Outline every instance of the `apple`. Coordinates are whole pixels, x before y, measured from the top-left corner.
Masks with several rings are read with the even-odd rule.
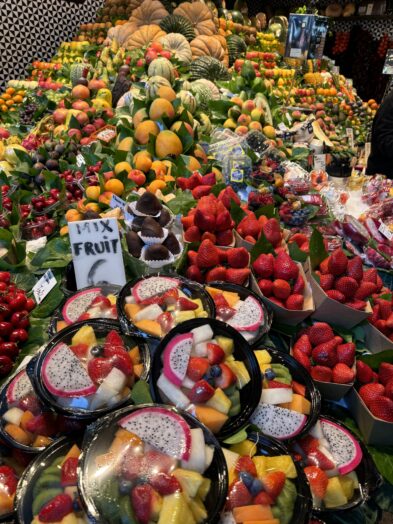
[[[76,115],[76,118],[79,124],[82,126],[86,125],[89,121],[89,119],[88,115],[84,112],[81,112]]]
[[[69,129],[68,134],[69,137],[74,137],[76,141],[78,141],[79,142],[82,137],[82,134],[80,130],[79,129],[71,128],[73,129]]]
[[[154,41],[149,45],[148,51],[150,50],[154,50],[156,52],[161,52],[163,51],[163,47],[161,43]]]
[[[250,130],[257,130],[262,132],[262,126],[260,122],[256,121],[251,121],[248,126]]]
[[[87,111],[85,110],[89,109],[89,105],[86,101],[82,100],[77,100],[72,103],[72,108],[78,110],[83,111]]]
[[[99,129],[105,126],[106,125],[105,121],[101,118],[96,118],[93,122],[94,127],[97,129]]]
[[[107,86],[106,82],[102,80],[98,79],[92,79],[91,81],[90,79],[88,86],[90,90],[97,91],[102,88],[106,88]]]
[[[53,113],[53,119],[55,123],[55,124],[59,125],[64,124],[65,121],[67,117],[68,111],[67,109],[63,108],[57,108]],[[0,137],[1,139],[1,135]]]
[[[128,173],[127,178],[134,182],[137,186],[141,186],[146,182],[146,178],[145,174],[141,171],[137,169],[133,169]]]
[[[248,125],[251,121],[251,116],[250,116],[247,114],[242,114],[238,117],[237,122],[237,124],[242,125]],[[243,107],[244,109],[244,106]]]
[[[96,129],[94,125],[92,124],[86,124],[88,125],[84,126],[82,130],[85,135],[88,136],[89,136],[96,132]]]

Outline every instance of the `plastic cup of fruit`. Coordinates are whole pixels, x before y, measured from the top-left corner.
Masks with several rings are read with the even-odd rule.
[[[254,353],[246,341],[237,331],[227,324],[214,319],[194,319],[177,325],[161,342],[154,353],[150,378],[150,387],[153,398],[157,403],[165,402],[192,413],[214,433],[219,440],[224,440],[242,429],[259,403],[262,388],[261,373]]]
[[[324,415],[317,422],[308,434],[291,444],[291,449],[295,453],[294,457],[299,459],[310,485],[313,502],[313,513],[323,520],[332,514],[336,515],[351,510],[367,501],[375,490],[381,486],[382,479],[366,447],[348,428],[338,421],[330,417]]]
[[[53,444],[40,454],[36,458],[25,471],[18,486],[15,502],[17,518],[20,524],[31,524],[41,522],[39,518],[40,512],[48,511],[48,506],[56,504],[60,506],[61,516],[67,517],[72,522],[85,522],[85,520],[75,520],[85,518],[78,494],[77,485],[77,468],[80,451],[80,443],[75,443],[72,439],[62,438]]]
[[[92,522],[102,524],[112,524],[118,515],[129,517],[127,522],[179,522],[171,519],[176,515],[182,515],[181,523],[200,522],[215,523],[224,505],[228,487],[227,470],[222,450],[212,433],[189,414],[169,406],[146,404],[139,406],[124,408],[103,418],[92,424],[86,433],[83,444],[84,452],[80,462],[81,473],[79,487],[88,515]]]
[[[147,378],[150,367],[150,354],[147,344],[141,339],[120,334],[120,325],[117,321],[97,320],[76,323],[64,329],[50,340],[35,362],[32,379],[35,391],[42,402],[59,413],[83,420],[93,420],[131,401],[131,391],[135,381]]]
[[[221,321],[226,322],[237,330],[247,341],[253,347],[257,347],[270,329],[273,317],[272,313],[266,306],[258,295],[252,291],[240,285],[223,282],[211,282],[205,286],[206,291],[211,295],[215,303],[216,318]],[[225,303],[229,304],[229,308]]]
[[[35,240],[42,237],[47,236],[51,236],[55,231],[57,226],[57,222],[54,218],[50,218],[45,215],[40,215],[21,223],[21,236],[23,240]]]
[[[285,522],[292,524],[307,522],[312,509],[312,499],[307,479],[300,465],[294,461],[286,446],[277,440],[259,433],[248,431],[246,440],[239,443],[223,449],[228,468],[229,486],[227,501],[228,517],[233,516],[255,521],[275,518],[279,520],[285,515]],[[272,486],[283,486],[280,491]],[[238,493],[244,495],[239,499]]]
[[[12,448],[1,442],[0,445],[0,456],[1,460],[0,471],[0,523],[10,524],[15,522],[15,507],[14,505],[18,482],[24,471],[29,461],[29,457],[27,457],[22,454],[18,456]]]
[[[287,443],[297,439],[308,432],[315,425],[321,410],[321,396],[309,374],[293,357],[280,351],[268,348],[255,350],[255,355],[258,361],[260,370],[263,374],[263,389],[258,406],[251,418],[251,422],[262,432],[266,435]]]
[[[104,319],[117,320],[117,311],[116,304],[120,286],[109,284],[102,284],[104,285],[91,286],[81,289],[64,299],[63,301],[52,317],[48,330],[49,335],[53,336],[63,329],[76,322],[81,321],[98,318]]]
[[[188,280],[175,274],[171,275],[157,273],[144,277],[138,278],[126,284],[120,292],[117,304],[118,308],[118,318],[124,332],[144,337],[149,337],[160,339],[176,326],[186,321],[198,318],[214,318],[215,312],[213,300],[200,284]]]

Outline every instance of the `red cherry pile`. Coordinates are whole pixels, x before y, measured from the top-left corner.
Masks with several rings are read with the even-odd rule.
[[[26,297],[25,291],[17,287],[10,279],[10,273],[2,270],[0,273],[0,376],[6,375],[11,371],[14,361],[19,353],[19,349],[18,345],[25,342],[28,338],[28,334],[27,330],[30,324],[29,319],[29,313],[35,306],[34,299]]]
[[[66,197],[69,202],[77,201],[83,197],[83,193],[82,189],[78,186],[77,181],[83,179],[83,173],[80,171],[73,172],[72,170],[67,170],[59,174],[60,178],[64,179],[66,186]]]
[[[393,364],[382,362],[379,367],[378,373],[374,372],[368,365],[361,361],[357,361],[357,379],[361,386],[358,391],[360,396],[367,407],[375,417],[389,422],[393,422]]]
[[[60,189],[51,189],[48,193],[44,193],[38,196],[32,197],[31,202],[33,211],[40,213],[40,212],[44,212],[50,207],[57,203],[59,200]]]
[[[23,223],[22,228],[22,236],[24,240],[34,240],[40,238],[44,236],[49,236],[53,234],[57,227],[57,223],[55,219],[46,214],[41,215],[30,218]]]

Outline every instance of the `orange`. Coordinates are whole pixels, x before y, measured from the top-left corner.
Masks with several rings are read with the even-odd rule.
[[[142,151],[135,154],[133,158],[134,167],[137,169],[146,173],[149,171],[152,165],[152,160],[150,154],[146,152]]]
[[[11,100],[7,100],[6,103],[7,106],[12,106],[14,104],[14,100],[10,99]]]
[[[6,93],[8,93],[10,95],[14,94],[16,90],[14,89],[16,88],[10,87],[6,89]]]
[[[100,194],[100,186],[88,186],[86,189],[86,197],[92,200],[98,200],[98,198]]]
[[[158,190],[162,190],[166,188],[166,184],[163,180],[159,180],[157,179],[153,181],[152,181],[148,187],[147,186],[147,190],[153,193],[154,193]]]
[[[64,236],[67,235],[69,230],[68,231],[68,226],[64,226],[60,229],[59,234],[60,232],[60,236]]]
[[[97,203],[89,202],[91,203],[87,203],[85,207],[86,207],[86,210],[88,210],[92,211],[96,213],[99,213],[101,210],[98,204]]]
[[[125,187],[124,189],[124,184],[119,180],[115,178],[112,178],[105,183],[105,191],[108,191],[113,193],[118,196],[120,196],[123,194]]]
[[[23,97],[24,95],[25,97],[26,92],[23,90],[19,90],[18,92],[17,90],[17,95],[19,95]]]
[[[2,99],[5,100],[9,100],[11,99],[11,95],[7,93],[3,93],[2,95]]]
[[[75,209],[70,209],[65,213],[65,217],[67,221],[68,222],[79,221],[83,219],[83,215]]]
[[[21,103],[23,100],[22,96],[18,95],[15,95],[13,98],[14,102],[17,103]]]
[[[8,111],[8,107],[6,105],[2,105],[1,108],[2,112],[6,112]]]

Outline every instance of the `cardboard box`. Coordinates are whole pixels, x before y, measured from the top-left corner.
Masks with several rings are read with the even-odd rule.
[[[372,353],[378,353],[386,350],[393,349],[393,342],[388,338],[374,326],[368,322],[365,328],[365,341],[367,349]]]
[[[372,414],[354,387],[348,396],[349,406],[352,414],[359,428],[365,442],[371,445],[393,445],[393,424],[377,418]]]
[[[335,300],[329,298],[317,282],[312,275],[311,268],[308,260],[305,265],[305,271],[309,282],[310,282],[315,305],[315,312],[313,313],[312,318],[327,322],[342,328],[350,329],[366,319],[372,312],[371,304],[367,302],[366,311],[358,311]]]
[[[304,310],[289,310],[274,303],[262,294],[257,281],[253,273],[251,274],[250,285],[252,290],[262,297],[263,302],[273,311],[275,320],[280,323],[292,326],[299,324],[314,312],[314,302],[311,287],[306,277],[305,273],[301,264],[297,263],[301,275],[302,275],[305,282],[304,299]]]

